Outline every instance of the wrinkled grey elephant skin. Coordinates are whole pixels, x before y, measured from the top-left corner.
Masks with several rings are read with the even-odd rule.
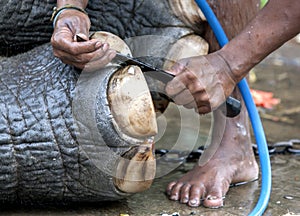
[[[46,44],[32,50],[27,53],[4,59],[0,62],[0,156],[1,160],[0,171],[0,202],[14,202],[19,201],[31,203],[36,202],[86,201],[113,200],[121,198],[125,195],[116,190],[109,175],[99,170],[83,151],[77,140],[77,132],[72,112],[72,100],[74,96],[75,86],[79,76],[79,72],[63,64],[52,55],[52,49],[50,45]],[[104,140],[109,140],[111,144],[116,145],[122,142],[113,132],[107,131],[102,136]],[[101,132],[109,123],[109,116],[99,112],[100,117],[97,123]],[[108,78],[98,85],[106,86],[111,74],[102,74]],[[106,91],[101,90],[104,95]]]
[[[72,101],[79,72],[70,67],[63,64],[53,56],[51,45],[48,43],[25,53],[7,58],[0,58],[0,164],[0,202],[6,203],[19,202],[24,203],[74,201],[99,201],[120,199],[128,195],[117,191],[112,182],[111,177],[97,169],[81,149],[76,138],[76,133],[72,111]],[[90,1],[87,11],[91,17],[92,25],[92,30],[105,30],[117,34],[123,38],[148,34],[163,35],[177,39],[192,32],[189,28],[185,28],[183,23],[171,13],[167,2],[159,0],[151,1],[110,1]],[[0,6],[5,13],[0,13],[0,45],[1,55],[16,54],[48,42],[51,38],[52,26],[49,20],[56,1],[47,1],[37,5],[37,1],[16,1],[1,0]],[[98,117],[100,127],[102,122],[106,123],[108,117],[103,114]],[[113,140],[109,135],[113,133],[102,134],[104,139]],[[114,138],[114,143],[123,142]],[[104,86],[108,83],[103,83],[98,86]]]
[[[179,37],[191,33],[191,30],[185,28],[183,23],[170,12],[168,1],[154,0],[133,0],[129,1],[117,0],[104,0],[102,1],[90,0],[87,9],[92,24],[91,31],[107,31],[117,35],[122,38],[133,37],[139,35],[147,35],[151,34]],[[53,8],[56,4],[56,0],[45,1],[41,2],[37,1],[1,0],[0,7],[3,12],[0,15],[0,55],[11,55],[25,51],[41,44],[49,42],[53,29],[50,20]]]

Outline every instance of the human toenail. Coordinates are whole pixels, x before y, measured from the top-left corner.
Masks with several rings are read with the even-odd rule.
[[[190,205],[194,205],[193,206],[197,204],[197,200],[194,199],[190,201]]]
[[[182,201],[182,203],[187,203],[188,201],[188,199],[187,198],[183,198]]]
[[[205,199],[210,200],[216,200],[220,198],[216,196],[215,196],[209,196]],[[224,200],[225,198],[225,196],[221,197],[220,199]]]
[[[208,195],[207,200],[217,200],[219,198],[215,196],[209,196]]]
[[[175,195],[174,195],[169,198],[172,200],[177,200],[177,196]]]

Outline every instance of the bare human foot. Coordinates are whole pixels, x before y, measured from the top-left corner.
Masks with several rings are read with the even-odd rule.
[[[223,206],[223,200],[229,188],[229,184],[255,180],[258,176],[258,166],[254,156],[251,144],[248,119],[246,111],[244,107],[240,115],[231,119],[227,117],[225,124],[225,130],[221,139],[221,142],[217,150],[210,160],[206,164],[202,165],[196,164],[194,168],[178,180],[170,183],[167,187],[167,194],[171,200],[179,201],[180,203],[184,203],[192,207],[196,207],[202,204],[206,207],[217,208]],[[223,117],[220,109],[214,112],[214,118],[216,122],[213,129],[213,135],[218,136],[224,128],[221,128],[218,122]],[[218,142],[218,140],[213,137],[211,142]]]

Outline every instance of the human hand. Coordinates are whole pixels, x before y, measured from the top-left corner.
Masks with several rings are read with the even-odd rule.
[[[177,62],[171,69],[170,72],[176,75],[174,79],[167,84],[166,89],[166,93],[173,99],[176,104],[181,105],[187,108],[193,108],[200,114],[206,114],[216,109],[225,102],[226,98],[232,93],[237,82],[234,77],[228,65],[222,56],[217,52],[204,56],[200,56],[182,59]]]
[[[59,16],[56,21],[54,31],[52,35],[51,42],[53,48],[53,52],[55,56],[61,59],[63,63],[73,65],[78,68],[87,70],[87,71],[102,67],[109,63],[115,56],[115,51],[110,49],[108,43],[102,42],[96,39],[89,40],[89,34],[90,22],[89,17],[85,14],[79,11],[75,10],[64,10]],[[76,35],[79,35],[84,41],[77,41]]]

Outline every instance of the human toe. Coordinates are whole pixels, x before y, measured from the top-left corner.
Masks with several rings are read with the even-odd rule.
[[[219,208],[223,206],[223,204],[224,196],[221,195],[217,193],[212,193],[208,195],[207,195],[205,199],[203,201],[203,206],[210,208]]]
[[[185,204],[188,203],[189,199],[190,190],[191,186],[190,184],[186,184],[182,186],[180,193],[180,202]]]
[[[167,192],[169,196],[169,199],[176,201],[179,200],[180,191],[183,184],[179,182],[178,182],[174,184],[171,183],[168,188],[168,192]]]
[[[192,207],[198,207],[200,204],[201,193],[201,189],[200,188],[196,186],[192,186],[190,190],[190,196],[189,200],[187,204]]]

